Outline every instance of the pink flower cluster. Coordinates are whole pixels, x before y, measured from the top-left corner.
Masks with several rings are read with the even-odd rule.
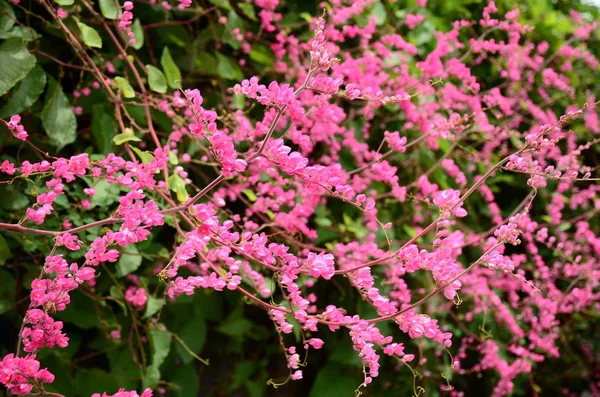
[[[36,355],[34,354],[23,357],[15,357],[14,354],[8,354],[0,362],[0,383],[7,387],[8,391],[15,395],[29,395],[37,384],[44,383],[53,383],[55,377],[46,369],[40,369],[40,362],[36,360]]]

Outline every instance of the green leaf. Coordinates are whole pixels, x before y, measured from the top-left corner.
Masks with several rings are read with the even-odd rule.
[[[271,50],[264,44],[258,43],[259,44],[253,45],[252,49],[249,54],[250,59],[262,65],[272,65],[274,62],[274,56]]]
[[[114,133],[114,119],[113,114],[106,109],[105,105],[100,103],[92,105],[92,119],[91,130],[98,149],[98,153],[105,155],[109,153],[113,146],[113,142],[112,138]]]
[[[360,382],[352,377],[347,375],[347,372],[343,370],[341,366],[337,364],[328,364],[319,372],[313,384],[309,397],[351,396],[354,396],[354,391]]]
[[[42,124],[47,134],[50,138],[50,143],[60,149],[76,140],[76,134],[77,124],[75,115],[68,100],[61,87],[56,81],[50,79],[48,86],[48,90],[46,94],[44,107],[41,113]]]
[[[117,263],[116,268],[116,277],[123,277],[137,270],[140,266],[142,262],[142,257],[138,250],[133,244],[124,248]]]
[[[142,162],[146,164],[150,164],[152,161],[154,157],[151,151],[143,151],[137,148],[133,147],[131,147],[131,148],[140,158]]]
[[[133,98],[135,97],[135,93],[129,82],[124,78],[119,76],[118,76],[114,79],[122,91],[125,98]]]
[[[96,192],[90,199],[90,203],[94,206],[107,207],[118,201],[120,190],[119,184],[112,184],[108,182],[104,179],[101,179],[93,186]]]
[[[77,391],[76,395],[81,396],[90,396],[95,393],[102,393],[106,391],[110,393],[116,393],[123,382],[113,374],[110,374],[97,368],[92,368],[85,371],[77,371],[74,382]]]
[[[243,335],[247,332],[252,328],[252,322],[244,317],[242,304],[238,306],[228,317],[228,318],[221,322],[219,326],[217,327],[217,331],[229,336],[235,336],[239,337]]]
[[[241,191],[251,202],[255,202],[257,199],[257,197],[253,190],[249,189],[245,189]]]
[[[131,353],[126,349],[121,350],[113,350],[107,353],[109,359],[111,374],[118,374],[120,385],[121,386],[127,389],[135,389],[139,383],[134,379],[139,376],[139,371],[133,360]]]
[[[156,298],[151,295],[148,295],[148,299],[145,312],[144,313],[143,317],[144,319],[149,318],[155,314],[160,310],[163,305],[164,302],[162,298]]]
[[[13,256],[9,246],[8,245],[2,235],[0,235],[0,264],[5,264],[6,260],[10,259]]]
[[[34,29],[21,26],[14,26],[13,29],[7,32],[0,30],[0,39],[19,38],[26,42],[32,41],[38,39],[40,36]]]
[[[104,17],[108,19],[114,20],[118,18],[118,11],[116,3],[115,5],[115,0],[99,0],[99,4],[101,12]]]
[[[36,64],[36,60],[35,56],[31,55],[28,51],[22,40],[18,38],[12,38],[5,41],[0,47],[0,76],[0,97],[5,94],[20,81],[26,77]]]
[[[149,333],[152,349],[152,363],[147,369],[142,383],[144,388],[154,388],[160,380],[160,367],[166,358],[170,350],[171,337],[168,331],[159,330],[158,328],[165,328],[159,323],[156,328],[151,328]]]
[[[199,377],[197,373],[197,370],[194,364],[190,364],[177,369],[174,376],[172,382],[180,387],[173,390],[176,397],[183,397],[196,396],[200,395],[198,390],[200,386],[199,383]]]
[[[142,48],[144,44],[144,38],[143,29],[140,21],[137,17],[132,25],[132,31],[134,35],[135,40],[135,44],[131,45],[134,49],[138,50]]]
[[[90,47],[98,48],[102,48],[102,40],[100,36],[96,30],[89,26],[79,21],[77,18],[73,17],[81,33],[82,37],[84,43]]]
[[[186,322],[186,324],[177,334],[185,343],[192,352],[199,355],[205,342],[207,330],[205,319],[202,316],[194,315]],[[176,341],[175,344],[175,348],[182,360],[186,365],[195,359],[181,344]]]
[[[132,132],[130,133],[124,133],[118,134],[113,138],[113,142],[117,145],[121,145],[127,142],[133,141],[137,142],[141,141],[141,139],[137,137]]]
[[[183,202],[187,200],[189,196],[187,192],[184,180],[177,174],[172,174],[168,179],[168,184],[171,190],[176,193],[178,201]]]
[[[387,16],[387,14],[384,5],[380,2],[376,2],[374,5],[370,16],[376,18],[376,23],[378,26],[382,25],[386,22]]]
[[[0,110],[0,117],[5,118],[20,113],[34,104],[43,91],[46,85],[46,75],[40,66],[35,66],[29,73],[19,84],[8,103]]]
[[[167,82],[165,77],[161,70],[151,65],[146,65],[148,72],[148,79],[149,85],[151,90],[160,93],[165,93],[167,90]]]
[[[98,320],[97,313],[94,307],[93,301],[91,299],[79,292],[70,292],[71,299],[71,303],[67,306],[66,310],[55,313],[54,316],[60,320],[74,325],[79,328],[87,330],[98,326]]]
[[[235,61],[228,57],[220,53],[216,53],[217,59],[218,61],[217,72],[222,78],[231,80],[240,81],[243,79],[243,74],[241,69]]]
[[[74,0],[54,0],[55,2],[56,3],[63,6],[69,6],[74,4]]]
[[[13,10],[11,6],[7,2],[2,0],[0,3],[0,32],[7,32],[12,29],[15,24],[16,18]]]
[[[176,89],[181,86],[181,80],[182,76],[179,67],[175,63],[171,55],[168,47],[164,47],[161,57],[161,65],[166,76],[167,82],[171,88]]]

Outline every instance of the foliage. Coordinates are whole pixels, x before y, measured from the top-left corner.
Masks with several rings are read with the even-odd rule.
[[[595,331],[600,325],[600,256],[598,178],[600,132],[598,109],[600,42],[597,8],[575,2],[536,0],[517,5],[510,1],[373,1],[188,0],[119,2],[115,0],[0,0],[0,355],[0,382],[16,395],[88,396],[104,392],[121,396],[156,395],[322,396],[367,395],[518,395],[599,393],[599,347]]]

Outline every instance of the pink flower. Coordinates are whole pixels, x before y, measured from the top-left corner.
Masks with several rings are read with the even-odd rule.
[[[58,8],[57,11],[57,16],[61,19],[65,19],[68,15],[68,13],[62,8]]]
[[[147,293],[144,288],[138,288],[131,286],[126,290],[125,297],[126,301],[130,303],[137,308],[141,309],[145,306],[148,299]]]

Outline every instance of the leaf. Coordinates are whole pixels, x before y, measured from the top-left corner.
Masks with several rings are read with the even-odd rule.
[[[92,107],[92,119],[91,130],[100,154],[107,155],[113,146],[113,142],[112,138],[114,133],[114,118],[112,113],[107,111],[104,104],[94,104]]]
[[[115,394],[122,383],[114,374],[110,374],[97,368],[92,368],[85,371],[77,371],[74,382],[77,391],[76,395],[81,396],[90,396],[95,393],[101,393],[105,391]]]
[[[272,65],[274,62],[274,57],[273,53],[265,44],[257,43],[252,49],[249,54],[250,59],[262,65]]]
[[[34,104],[43,91],[46,85],[46,75],[40,66],[35,66],[29,73],[19,84],[8,103],[0,110],[0,117],[7,118],[15,114],[20,113]]]
[[[178,201],[183,202],[187,200],[189,196],[187,192],[184,180],[177,174],[172,174],[168,179],[168,184],[171,190],[176,193]]]
[[[133,147],[130,148],[140,157],[140,158],[143,163],[147,164],[151,164],[152,161],[154,157],[151,151],[143,151],[137,148]]]
[[[386,21],[387,17],[387,14],[384,5],[380,2],[376,2],[373,7],[370,17],[375,17],[376,21],[377,26],[383,25]]]
[[[251,202],[255,202],[257,199],[257,197],[253,190],[249,189],[245,189],[241,191]]]
[[[28,42],[39,38],[39,35],[34,29],[21,26],[16,26],[11,30],[7,32],[0,31],[0,39],[18,38],[24,40],[22,41]]]
[[[133,245],[125,247],[123,251],[120,256],[116,266],[116,277],[123,277],[137,270],[140,266],[142,262],[142,257],[137,248]]]
[[[18,38],[12,38],[5,41],[0,47],[0,63],[3,67],[0,67],[0,97],[5,94],[20,81],[26,77],[36,64],[36,60],[35,56],[31,55],[28,51],[22,40]]]
[[[90,199],[92,206],[107,207],[116,202],[119,198],[120,188],[118,184],[112,184],[108,182],[104,179],[100,179],[94,186],[96,192]]]
[[[55,2],[56,3],[63,6],[69,6],[74,4],[74,0],[54,0]]]
[[[313,384],[309,397],[349,396],[354,395],[354,390],[358,385],[356,380],[352,377],[348,376],[346,371],[345,373],[339,364],[327,364],[318,374]]]
[[[13,257],[12,253],[9,247],[4,238],[0,234],[0,264],[5,264],[6,260],[7,260]]]
[[[240,337],[250,330],[253,324],[249,320],[244,317],[243,308],[242,304],[238,306],[228,317],[228,318],[221,322],[219,326],[217,327],[217,331],[229,336],[236,336]]]
[[[185,326],[181,330],[177,332],[177,335],[184,341],[187,346],[193,353],[198,354],[200,353],[205,342],[207,330],[205,319],[201,316],[194,315],[187,321]],[[175,347],[182,360],[186,365],[195,359],[181,344],[176,342]]]
[[[160,380],[160,367],[170,351],[171,338],[169,333],[165,329],[164,331],[157,329],[162,325],[158,323],[158,327],[149,329],[149,333],[152,349],[152,364],[147,369],[142,383],[144,388],[154,388]]]
[[[11,6],[7,2],[2,0],[0,3],[0,32],[7,32],[12,29],[15,24],[16,18],[13,10]]]
[[[182,76],[179,67],[175,63],[171,55],[168,47],[164,47],[161,57],[161,65],[166,76],[167,82],[171,88],[176,89],[181,86],[181,80]]]
[[[79,292],[74,292],[70,294],[71,298],[71,302],[64,311],[57,312],[54,316],[60,320],[74,325],[79,328],[87,330],[98,326],[98,320],[97,313],[91,299]]]
[[[151,295],[148,295],[148,299],[145,312],[144,313],[143,317],[144,319],[152,317],[155,314],[160,310],[163,305],[164,302],[162,298],[156,298]]]
[[[90,47],[98,48],[102,48],[102,40],[100,36],[96,30],[89,26],[79,21],[78,18],[73,17],[81,33],[82,37],[84,43]]]
[[[118,18],[118,10],[114,0],[99,0],[99,4],[101,12],[104,17],[108,19],[114,20]]]
[[[151,90],[160,93],[165,93],[167,90],[167,82],[165,77],[161,70],[151,65],[146,65],[148,72],[148,79],[149,85]]]
[[[137,137],[132,132],[130,133],[124,133],[118,134],[113,138],[113,142],[117,145],[121,145],[127,142],[133,141],[137,142],[141,141],[141,139]]]
[[[173,380],[173,383],[181,387],[174,390],[173,389],[174,395],[178,397],[199,396],[199,378],[194,364],[186,365],[176,370]]]
[[[130,45],[135,49],[138,50],[142,48],[144,44],[144,38],[143,29],[140,21],[137,17],[131,27],[134,35],[135,40],[135,44]]]
[[[48,90],[46,94],[44,107],[41,113],[42,124],[47,134],[50,138],[50,143],[60,149],[76,140],[76,132],[77,124],[75,115],[68,100],[61,87],[56,81],[50,79],[48,86]]]
[[[217,59],[218,60],[217,71],[220,77],[231,80],[240,81],[243,79],[243,75],[242,71],[239,66],[235,61],[228,57],[220,53],[216,53]]]
[[[124,78],[119,76],[118,76],[114,78],[114,79],[122,91],[125,98],[133,98],[135,97],[135,93],[129,82]]]

